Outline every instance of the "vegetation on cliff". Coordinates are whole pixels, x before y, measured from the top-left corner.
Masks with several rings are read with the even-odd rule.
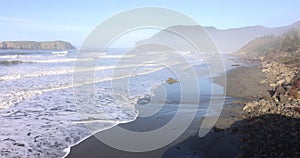
[[[273,35],[257,38],[251,41],[243,47],[237,52],[234,54],[244,56],[248,58],[254,58],[268,60],[275,60],[281,63],[299,66],[300,60],[300,32],[294,29],[293,29],[289,31],[280,36],[275,36]]]

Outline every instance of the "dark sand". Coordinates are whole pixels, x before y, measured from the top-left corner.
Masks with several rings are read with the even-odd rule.
[[[236,99],[228,98],[225,104],[220,117],[213,130],[204,137],[200,139],[197,134],[202,118],[202,114],[198,114],[189,128],[179,139],[165,147],[157,150],[139,153],[140,152],[128,152],[122,151],[112,148],[101,142],[94,136],[90,137],[77,145],[73,146],[70,153],[67,157],[74,158],[79,158],[83,157],[92,158],[136,158],[145,157],[158,158],[162,157],[171,158],[181,158],[204,157],[237,157],[241,144],[241,140],[242,136],[235,131],[236,127],[241,119],[242,111],[243,99]],[[262,74],[258,66],[252,67],[244,67],[233,69],[227,73],[227,95],[234,97],[249,97],[261,95],[262,96],[266,95],[268,86],[259,83],[262,77]],[[175,114],[169,111],[176,111],[176,106],[168,106],[166,109],[161,111],[155,115],[148,118],[137,118],[135,121],[118,125],[120,127],[129,129],[133,129],[136,131],[143,131],[153,129],[170,120]],[[96,135],[104,134],[113,129],[109,129],[98,133]],[[217,83],[219,78],[225,75],[213,79]]]
[[[251,66],[249,67],[242,67],[235,69],[229,70],[227,73],[227,84],[226,95],[228,96],[241,98],[246,97],[254,97],[252,96],[261,97],[265,97],[269,96],[267,90],[271,88],[265,84],[259,82],[263,80],[264,75],[259,67],[260,66]],[[224,75],[214,78],[214,82],[216,83],[220,83],[220,79],[225,76],[222,76]]]
[[[94,136],[92,136],[72,148],[71,152],[68,157],[76,158],[83,157],[89,157],[94,158],[98,157],[109,158],[139,158],[137,157],[156,158],[163,157],[163,155],[167,149],[182,141],[186,139],[192,135],[196,134],[198,128],[200,124],[201,118],[200,119],[201,114],[199,113],[189,128],[186,133],[185,133],[173,143],[164,148],[163,148],[149,152],[141,152],[143,153],[135,152],[127,152],[118,150],[108,146],[100,141]],[[158,128],[162,126],[173,118],[176,111],[179,105],[170,104],[166,104],[164,108],[156,114],[152,116],[147,118],[143,118],[139,117],[135,120],[131,122],[123,124],[120,124],[117,126],[132,131],[140,132],[145,131],[150,131]],[[111,132],[115,127],[112,128],[95,134],[96,135],[103,135]],[[189,109],[186,109],[186,113],[189,114]]]

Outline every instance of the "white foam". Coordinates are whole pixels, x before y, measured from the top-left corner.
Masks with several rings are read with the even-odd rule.
[[[4,93],[0,94],[0,103],[1,101],[0,109],[3,108],[7,108],[12,106],[22,101],[32,97],[36,95],[53,91],[66,89],[70,88],[79,87],[85,85],[93,84],[101,82],[109,81],[113,80],[122,79],[130,77],[132,77],[132,74],[127,74],[129,75],[120,76],[108,77],[99,79],[89,80],[85,82],[77,83],[72,83],[61,85],[60,84],[56,86],[50,86],[49,88],[39,89],[29,90],[28,88],[24,90],[20,90],[16,91],[16,89],[11,89],[7,92],[11,92],[9,93]],[[158,68],[143,72],[136,73],[135,76],[145,75],[163,69],[163,67],[158,67]],[[39,85],[31,85],[31,87],[36,87]]]
[[[51,69],[46,71],[44,70],[39,70],[39,68],[36,72],[32,71],[31,67],[30,68],[31,70],[29,71],[15,71],[14,74],[4,75],[0,75],[0,81],[13,80],[21,79],[24,78],[35,77],[46,76],[55,75],[72,74],[80,72],[97,71],[105,70],[110,69],[120,69],[125,68],[134,67],[137,65],[126,64],[128,65],[123,65],[117,66],[119,65],[103,66],[98,66],[94,68],[83,68],[77,69],[75,70],[69,67],[67,69],[57,70],[51,70]],[[80,59],[72,58],[70,59],[65,59],[39,60],[32,60],[22,61],[25,63],[52,63],[71,62],[75,62],[75,61],[79,62],[84,61],[89,61],[93,59]],[[149,68],[154,67],[158,64],[150,63],[148,63],[144,65],[144,66]],[[25,67],[21,68],[24,69],[24,68]]]
[[[29,58],[40,58],[44,56],[41,55],[2,55],[1,57],[0,55],[0,59],[23,59],[26,58],[24,59]]]
[[[49,92],[34,96],[23,101],[17,106],[3,110],[0,113],[1,126],[0,137],[0,150],[9,150],[9,154],[4,155],[8,157],[20,156],[25,157],[62,157],[66,148],[77,143],[95,132],[115,125],[120,122],[130,121],[135,118],[136,114],[133,105],[123,106],[118,105],[113,102],[114,98],[106,96],[112,96],[107,89],[97,89],[97,98],[102,98],[96,100],[97,106],[93,106],[90,104],[92,100],[86,98],[76,100],[79,101],[76,107],[72,94],[73,92],[72,88],[61,91],[49,91]],[[95,128],[93,132],[90,127],[88,131],[86,128],[86,124],[92,124]],[[96,121],[82,121],[92,116]],[[17,143],[22,145],[21,146],[13,145]],[[90,113],[96,110],[97,113]],[[31,152],[27,152],[30,148]],[[81,112],[77,113],[79,109]]]
[[[118,56],[114,57],[108,56],[109,61],[107,65],[99,66],[92,68],[82,68],[74,70],[73,64],[65,65],[60,64],[63,62],[75,62],[74,58],[62,57],[56,57],[51,57],[48,63],[54,64],[26,64],[19,66],[10,67],[0,66],[4,71],[0,73],[0,87],[1,91],[0,96],[0,129],[0,153],[7,157],[64,157],[70,150],[70,146],[77,144],[96,132],[109,128],[118,124],[128,122],[134,120],[137,116],[137,112],[134,107],[134,105],[139,96],[151,93],[151,88],[157,86],[162,83],[169,77],[177,77],[170,71],[163,71],[166,67],[155,62],[149,61],[144,62],[140,61],[141,64],[134,72],[126,73],[136,66],[127,57],[124,63],[117,64],[117,60],[123,56]],[[118,96],[114,94],[110,81],[126,81],[128,80],[129,93],[125,96],[122,90],[126,91],[128,89],[121,89]],[[73,82],[72,75],[84,74],[88,72],[94,72],[94,78],[85,80],[82,82]],[[43,59],[24,59],[27,61],[48,61],[48,56]],[[93,85],[93,92],[88,91],[83,87]],[[173,64],[180,64],[180,62],[173,62],[169,66]],[[162,60],[168,60],[168,58],[158,58]],[[111,63],[115,63],[117,65],[108,65]],[[118,69],[120,73],[113,71]]]
[[[79,72],[98,71],[110,69],[125,68],[131,67],[135,65],[129,65],[127,66],[99,66],[95,68],[83,68],[75,70],[74,69],[70,69],[56,70],[44,71],[30,72],[30,74],[15,74],[4,76],[0,76],[0,80],[15,80],[25,78],[35,77],[46,76],[56,75],[71,74],[77,73]],[[24,73],[23,71],[22,73]]]

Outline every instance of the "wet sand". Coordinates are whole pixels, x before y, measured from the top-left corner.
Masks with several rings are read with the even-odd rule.
[[[160,149],[147,152],[129,152],[118,150],[109,146],[97,139],[97,136],[101,135],[105,135],[111,133],[115,128],[120,127],[131,131],[140,132],[156,129],[162,126],[175,116],[173,112],[166,112],[169,111],[176,111],[176,107],[172,105],[166,105],[171,106],[164,110],[155,115],[148,118],[142,118],[138,117],[135,121],[124,124],[120,124],[116,127],[100,132],[90,137],[79,144],[73,147],[72,148],[71,152],[68,157],[75,158],[87,157],[92,158],[100,157],[107,158],[113,158],[117,157],[124,158],[138,158],[143,157],[148,158],[156,158],[163,157],[165,151],[172,146],[185,139],[190,136],[190,132],[195,133],[197,132],[195,127],[198,127],[194,124],[199,121],[200,118],[195,119],[195,120],[186,133],[175,142],[165,147]],[[122,137],[127,137],[125,136],[119,135],[121,142]]]
[[[233,157],[238,154],[239,144],[238,145],[239,135],[232,135],[230,130],[225,131],[221,130],[229,128],[236,118],[235,117],[239,111],[239,105],[231,105],[232,99],[228,98],[219,121],[217,123],[215,128],[209,134],[202,138],[198,138],[198,132],[202,119],[203,114],[199,110],[199,113],[184,134],[174,142],[163,148],[147,152],[127,152],[118,150],[107,145],[97,139],[97,135],[104,135],[111,132],[115,127],[98,133],[94,136],[92,136],[72,148],[68,157],[74,158],[85,157],[94,158],[98,157],[111,158],[116,157],[125,158],[152,157],[150,158],[171,157],[179,158],[202,157],[212,157],[216,155],[226,155],[226,157]],[[136,131],[146,131],[154,129],[161,126],[170,120],[175,114],[171,111],[176,111],[177,106],[171,105],[167,105],[169,107],[155,115],[148,118],[137,118],[135,121],[118,125],[118,127]],[[236,108],[235,112],[230,109]],[[186,109],[187,114],[190,112]]]
[[[226,95],[228,96],[241,98],[246,97],[250,97],[254,96],[259,97],[264,97],[269,96],[267,91],[270,87],[264,83],[260,83],[263,79],[264,74],[261,70],[259,66],[249,66],[247,67],[240,67],[236,69],[229,70],[227,73],[227,84]],[[221,79],[225,76],[223,75],[213,79],[215,83],[221,83]]]
[[[242,109],[243,106],[247,100],[259,97],[269,97],[269,92],[267,91],[271,88],[267,84],[259,82],[263,79],[264,74],[262,72],[260,67],[252,64],[248,66],[244,66],[229,70],[224,74],[220,76],[213,78],[214,83],[220,83],[223,87],[221,80],[226,76],[227,80],[226,84],[226,95],[233,98],[227,100],[224,105],[221,115],[215,125],[214,129],[204,137],[200,139],[197,135],[190,137],[184,141],[171,147],[168,151],[165,152],[164,157],[170,158],[173,157],[179,158],[182,157],[192,158],[190,157],[207,157],[209,158],[222,157],[226,158],[237,157],[241,155],[240,148],[243,146],[244,138],[243,132],[239,131],[239,129],[243,128],[246,122],[247,121],[243,121],[246,116]]]

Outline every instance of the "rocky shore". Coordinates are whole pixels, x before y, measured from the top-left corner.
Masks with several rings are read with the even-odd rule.
[[[297,68],[293,67],[289,67],[283,64],[275,62],[271,62],[269,63],[262,63],[262,71],[266,74],[263,80],[259,82],[268,84],[272,88],[269,91],[269,95],[257,101],[248,102],[244,107],[243,110],[247,112],[252,116],[258,116],[262,114],[278,114],[283,115],[289,117],[300,118],[299,108],[300,106],[300,74],[297,74]]]
[[[241,148],[242,150],[241,157],[300,157],[300,113],[300,76],[296,67],[291,67],[275,62],[262,62],[262,71],[265,75],[264,79],[259,82],[268,84],[271,88],[269,91],[269,96],[267,97],[260,98],[256,101],[251,101],[246,103],[242,109],[246,112],[245,116],[249,119],[244,120],[244,124],[241,128],[241,132],[245,133],[245,137],[242,139],[245,143]]]
[[[240,143],[239,148],[239,153],[236,157],[300,157],[300,88],[300,80],[299,69],[296,67],[287,65],[272,61],[260,62],[258,66],[242,67],[235,70],[227,74],[227,91],[229,96],[236,97],[239,99],[231,104],[237,104],[237,106],[226,109],[227,113],[232,113],[228,116],[235,115],[232,117],[219,118],[219,122],[223,122],[229,119],[233,122],[229,128],[223,129],[226,131],[230,131],[232,134],[240,136],[240,140],[234,143]],[[217,123],[215,128],[217,129],[222,128]],[[254,72],[258,73],[249,75],[249,72]],[[236,81],[236,85],[232,83]],[[252,89],[250,92],[248,88]]]

